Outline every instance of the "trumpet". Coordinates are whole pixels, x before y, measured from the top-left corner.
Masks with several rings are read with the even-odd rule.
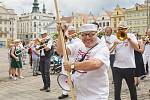
[[[37,41],[40,43],[38,44],[43,44],[48,41],[52,39],[51,35],[49,35],[44,38],[37,38]],[[46,40],[44,43],[43,40]]]
[[[127,33],[124,31],[121,30],[116,33],[117,38],[121,41],[123,41],[127,39]]]
[[[49,43],[45,43],[41,45],[37,48],[35,49],[38,51],[43,49],[45,44],[46,45]]]
[[[147,35],[144,39],[145,42],[150,42],[150,37],[148,36]]]
[[[49,43],[50,37],[49,39],[47,38],[44,42],[43,39],[37,39],[37,40],[39,43],[40,47],[36,48],[36,50],[42,50],[45,46],[46,45]],[[45,38],[44,37],[44,39],[45,39]]]

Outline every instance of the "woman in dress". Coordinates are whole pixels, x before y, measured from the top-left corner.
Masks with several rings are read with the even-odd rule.
[[[17,73],[19,78],[25,78],[22,76],[21,75],[22,61],[21,56],[22,56],[21,52],[20,41],[21,40],[17,39],[13,42],[15,43],[14,46],[11,51],[12,61],[11,59],[11,64],[13,76],[14,81],[15,80],[17,80],[16,75],[15,77],[16,73],[16,69],[17,69]]]

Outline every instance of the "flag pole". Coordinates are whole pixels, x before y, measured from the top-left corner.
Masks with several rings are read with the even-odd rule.
[[[67,59],[67,55],[65,45],[64,39],[64,35],[62,31],[62,29],[60,29],[59,31],[58,29],[59,36],[60,34],[60,39],[62,47],[64,60],[65,61],[69,60]],[[76,100],[75,93],[72,82],[71,77],[71,76],[70,72],[67,71],[68,80],[68,84],[70,88],[70,92],[72,99],[72,100]],[[59,27],[60,26],[61,26],[60,14],[59,13],[57,2],[57,0],[54,0],[55,7],[56,13],[56,19]]]

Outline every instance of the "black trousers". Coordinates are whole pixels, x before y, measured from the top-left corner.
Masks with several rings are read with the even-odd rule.
[[[137,100],[137,94],[136,87],[134,83],[134,68],[127,68],[121,69],[123,68],[118,68],[114,67],[113,69],[114,73],[114,82],[115,96],[115,100],[121,100],[121,93],[122,81],[124,78],[126,82],[130,92],[131,100]]]
[[[41,56],[40,59],[40,70],[42,75],[42,79],[44,84],[44,88],[46,88],[50,87],[50,71],[49,73],[50,65],[50,58],[48,58],[44,56],[45,57]]]
[[[110,65],[112,72],[112,77],[114,80],[113,76],[114,77],[113,65],[115,60],[115,54],[110,54]]]

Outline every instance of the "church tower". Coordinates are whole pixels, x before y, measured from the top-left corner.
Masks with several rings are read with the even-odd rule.
[[[39,11],[39,9],[38,4],[39,6],[38,0],[34,0],[33,6],[32,9],[32,13],[38,13]]]

